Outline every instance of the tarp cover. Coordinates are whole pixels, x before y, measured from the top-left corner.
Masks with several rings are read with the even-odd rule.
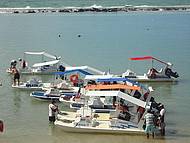
[[[147,60],[154,59],[154,57],[150,56],[142,56],[144,57],[140,57],[128,58],[131,60]]]
[[[129,58],[129,60],[155,60],[166,65],[170,66],[171,64],[172,63],[168,63],[154,57],[150,56],[142,56],[144,57],[139,57]]]

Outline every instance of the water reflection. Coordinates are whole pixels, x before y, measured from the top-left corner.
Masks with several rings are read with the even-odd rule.
[[[159,95],[160,97],[160,95],[165,97],[166,96],[172,96],[173,92],[174,94],[174,90],[178,85],[179,87],[179,83],[177,82],[165,82],[159,83],[153,82],[155,83],[151,82],[153,83],[143,83],[147,86],[151,86],[154,90],[153,94],[151,95],[155,96]],[[165,95],[162,95],[163,94]]]
[[[13,110],[16,114],[18,112],[21,106],[21,99],[20,95],[21,97],[21,92],[17,90],[14,90],[13,94],[14,92],[13,99],[14,107],[13,105]]]

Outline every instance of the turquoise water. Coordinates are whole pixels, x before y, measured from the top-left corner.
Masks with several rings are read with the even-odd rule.
[[[190,78],[190,62],[189,58],[190,54],[190,17],[189,12],[145,12],[137,13],[130,12],[128,13],[108,13],[58,14],[60,13],[52,14],[0,14],[0,33],[0,80],[4,83],[0,90],[0,118],[4,120],[6,128],[5,132],[0,135],[0,142],[7,143],[23,143],[28,142],[55,143],[64,142],[68,143],[77,142],[85,143],[102,142],[116,142],[120,143],[125,142],[152,142],[163,143],[174,142],[178,143],[185,142],[190,142],[190,126],[189,121],[190,117],[189,110],[190,107],[189,102],[190,98],[189,94]],[[60,129],[48,124],[48,103],[35,100],[29,96],[29,92],[15,90],[10,87],[12,81],[11,78],[5,71],[9,66],[10,59],[22,57],[24,51],[43,51],[60,56],[62,56],[62,60],[72,65],[89,65],[97,68],[103,71],[108,71],[118,74],[124,72],[128,67],[139,73],[146,72],[146,68],[152,63],[148,62],[131,62],[127,58],[138,56],[151,55],[164,60],[172,62],[180,75],[180,81],[175,84],[164,83],[160,84],[150,84],[155,90],[153,94],[157,101],[162,102],[166,105],[166,119],[167,125],[165,138],[158,137],[154,140],[147,140],[145,136],[115,135],[101,135],[73,134],[65,133]],[[45,82],[50,80],[54,77],[44,76],[42,78]],[[60,108],[64,109],[68,109],[68,105],[59,104]],[[24,80],[30,78],[25,76],[20,77]],[[82,37],[77,37],[79,33]]]
[[[164,6],[185,5],[189,5],[190,3],[190,1],[188,0],[149,0],[1,0],[0,3],[0,7],[28,7],[26,6],[35,7],[65,7],[69,6],[82,7],[91,6],[95,4],[95,5],[102,6],[117,6],[132,5],[136,6],[143,5]]]

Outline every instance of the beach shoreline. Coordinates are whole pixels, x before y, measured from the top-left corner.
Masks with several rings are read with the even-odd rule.
[[[180,6],[124,6],[106,7],[97,6],[85,7],[72,7],[54,8],[48,8],[50,7],[44,8],[32,8],[28,7],[24,8],[0,8],[0,13],[21,13],[25,14],[30,13],[71,13],[94,12],[131,12],[140,11],[145,12],[150,11],[154,12],[159,11],[190,11],[190,5],[184,5]]]

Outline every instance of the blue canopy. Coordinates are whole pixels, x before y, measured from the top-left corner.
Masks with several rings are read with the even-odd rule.
[[[53,74],[59,75],[63,75],[72,73],[77,72],[81,73],[85,75],[92,75],[92,74],[86,71],[80,69],[76,69],[74,70],[70,70],[63,72],[56,72]]]
[[[129,79],[127,78],[117,77],[113,78],[115,77],[111,78],[99,79],[98,79],[95,81],[100,82],[115,82],[120,81],[127,82],[125,81],[132,83],[132,84],[140,86],[141,85],[137,82]]]

